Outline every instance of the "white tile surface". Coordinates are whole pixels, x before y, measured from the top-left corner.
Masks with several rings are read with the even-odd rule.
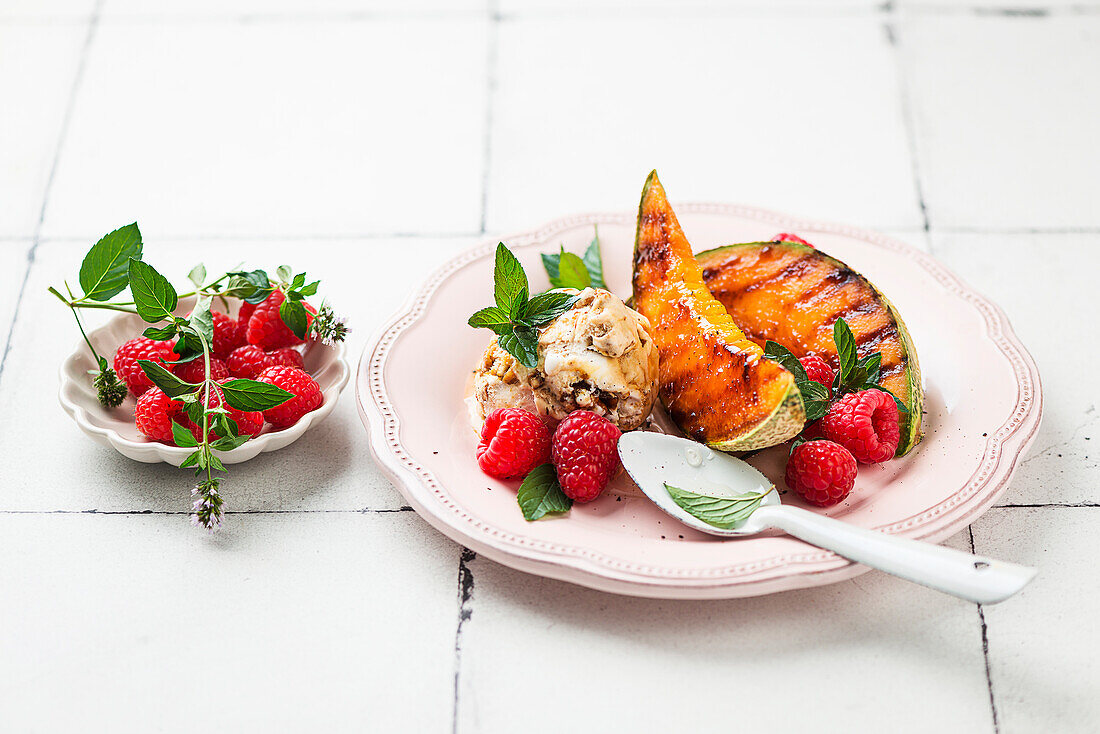
[[[1100,423],[1095,392],[1081,388],[1082,366],[1100,362],[1100,348],[1095,339],[1081,337],[1090,331],[1094,274],[1100,266],[1100,235],[938,235],[933,236],[934,253],[961,276],[1000,305],[1007,313],[1018,335],[1037,362],[1044,387],[1044,416],[1039,435],[1001,502],[1027,504],[1047,502],[1100,503]]]
[[[325,15],[368,16],[374,15],[417,14],[445,15],[468,14],[488,11],[488,0],[186,0],[164,0],[154,3],[137,0],[105,0],[104,18],[189,18],[196,19],[238,17],[262,18],[275,17],[287,17],[299,19]]]
[[[90,237],[140,215],[148,235],[451,233],[477,231],[480,225],[486,44],[486,21],[458,18],[450,21],[344,20],[303,22],[145,23],[102,22],[91,57],[46,217],[46,234]]]
[[[1035,580],[1012,601],[985,609],[992,683],[1002,734],[1026,732],[1092,733],[1100,723],[1100,701],[1095,694],[1100,687],[1100,666],[1096,654],[1100,641],[1095,620],[1100,604],[1100,586],[1096,582],[1096,528],[1100,518],[1100,508],[993,509],[974,525],[975,541],[978,552],[1037,566],[1040,570]]]
[[[40,217],[49,174],[58,145],[59,136],[87,32],[85,24],[52,25],[0,25],[0,109],[0,236],[30,237],[35,233]]]
[[[32,414],[38,439],[25,445],[24,462],[0,462],[0,482],[23,483],[29,465],[36,467],[34,492],[0,492],[0,510],[189,510],[191,474],[168,466],[139,464],[89,440],[54,400],[58,382],[55,368],[80,341],[69,311],[45,292],[48,285],[73,278],[87,245],[73,242],[47,242],[40,246],[0,385],[0,436],[24,431]],[[166,245],[146,236],[146,259],[181,284],[194,263],[204,259],[211,273],[218,264],[223,271],[242,262],[274,270],[280,263],[316,263],[310,274],[323,280],[322,294],[351,319],[348,353],[353,370],[367,340],[426,274],[471,242],[464,240],[369,240],[310,243],[279,241],[221,241]],[[354,380],[346,389],[331,417],[290,446],[233,467],[223,489],[228,509],[294,510],[388,508],[403,507],[404,501],[370,459],[365,430],[355,409]]]
[[[1100,186],[1100,148],[1095,142],[1097,116],[1100,112],[1100,86],[1079,83],[1100,68],[1100,17],[1093,15],[1056,15],[1044,18],[912,14],[901,24],[901,48],[912,89],[921,172],[933,226],[1013,228],[1100,226],[1100,212],[1095,205],[1095,192]]]
[[[472,615],[462,630],[458,732],[511,732],[521,724],[525,732],[665,731],[674,720],[677,731],[708,731],[720,720],[743,731],[794,732],[917,731],[976,732],[992,730],[976,607],[874,572],[827,588],[723,602],[669,602],[616,597],[525,575],[480,558],[470,564],[474,580]],[[533,708],[534,691],[550,689],[562,693]],[[951,546],[969,549],[965,532],[951,541]]]
[[[14,314],[19,293],[27,267],[27,257],[32,243],[31,240],[9,240],[0,242],[0,339],[6,340],[9,328]]]
[[[97,0],[5,0],[0,6],[0,22],[14,21],[23,22],[29,21],[40,23],[85,22],[92,16]]]
[[[558,14],[608,11],[626,14],[661,12],[668,14],[680,14],[684,12],[700,12],[714,14],[744,13],[773,14],[797,11],[819,13],[856,10],[870,11],[882,6],[877,0],[747,0],[499,0],[500,10],[506,14],[551,13]]]
[[[0,583],[8,592],[0,596],[0,705],[5,731],[65,732],[172,731],[363,731],[445,731],[451,723],[458,549],[410,513],[362,514],[234,516],[224,533],[212,538],[199,535],[181,516],[0,515]]]
[[[708,19],[603,17],[581,23],[573,18],[505,21],[501,24],[497,91],[494,98],[488,216],[490,229],[508,230],[569,212],[636,208],[638,192],[649,169],[658,168],[673,200],[724,200],[758,205],[804,215],[868,226],[916,227],[921,223],[899,98],[894,57],[879,17],[809,18],[707,17]]]

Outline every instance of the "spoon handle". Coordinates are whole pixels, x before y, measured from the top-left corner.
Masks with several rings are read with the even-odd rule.
[[[908,539],[858,527],[796,507],[779,505],[761,506],[753,515],[753,519],[849,559],[891,574],[973,602],[991,604],[1005,600],[1023,588],[1036,575],[1037,569],[971,554],[930,543]]]

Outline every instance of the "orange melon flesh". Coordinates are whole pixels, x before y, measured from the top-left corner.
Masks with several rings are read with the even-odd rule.
[[[826,360],[835,371],[839,366],[833,338],[833,325],[842,316],[853,330],[859,357],[878,351],[882,354],[881,383],[909,408],[909,415],[900,415],[901,435],[897,455],[904,455],[920,441],[923,400],[918,360],[910,336],[895,307],[873,285],[842,262],[811,247],[791,242],[759,242],[725,246],[700,253],[697,257],[706,287],[750,339],[762,346],[768,339],[786,346],[797,358],[812,353]]]
[[[804,408],[792,375],[778,364],[763,357],[763,351],[740,330],[723,305],[711,295],[704,281],[702,272],[654,171],[646,181],[639,209],[633,270],[633,307],[649,319],[659,353],[660,397],[675,424],[691,437],[722,451],[742,451],[766,447],[793,438],[804,425]]]

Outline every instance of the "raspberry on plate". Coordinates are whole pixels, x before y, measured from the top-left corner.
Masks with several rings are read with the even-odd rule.
[[[824,438],[842,445],[860,462],[869,464],[884,462],[894,456],[900,439],[899,413],[893,398],[883,391],[870,389],[845,396],[831,406],[821,421],[821,430]]]
[[[303,416],[321,406],[324,398],[319,385],[309,374],[297,368],[282,366],[269,366],[255,379],[274,385],[295,395],[285,403],[263,412],[263,417],[276,428],[285,428],[294,424]]]
[[[798,360],[806,372],[809,380],[819,383],[827,388],[831,388],[834,377],[834,373],[825,360],[816,355],[808,354],[798,359]]]
[[[304,362],[302,353],[292,348],[287,347],[271,351],[267,354],[270,365],[279,365],[303,369]]]
[[[771,239],[772,242],[782,242],[782,241],[798,243],[815,249],[814,246],[802,238],[792,233],[781,233],[774,235]]]
[[[205,364],[203,359],[200,357],[194,360],[175,366],[174,373],[182,380],[192,383],[199,383],[205,379]],[[211,357],[210,364],[211,379],[218,380],[229,377],[230,373],[226,363],[219,358]]]
[[[245,343],[244,331],[236,320],[221,312],[212,311],[213,323],[213,343],[210,348],[214,355],[224,360],[234,350]]]
[[[138,430],[148,438],[165,443],[174,444],[172,427],[172,421],[183,410],[183,403],[169,398],[163,391],[156,387],[151,387],[138,398],[135,408],[135,423]]]
[[[816,440],[801,444],[792,451],[785,472],[785,481],[788,487],[798,493],[809,503],[823,507],[837,504],[848,496],[853,487],[857,471],[856,461],[850,452],[839,444],[825,440]]]
[[[221,390],[215,390],[210,399],[209,407],[213,409],[224,406],[230,418],[236,423],[238,435],[256,436],[262,430],[264,422],[263,413],[256,411],[240,411],[224,403],[224,397]],[[196,441],[202,442],[202,426],[193,422],[185,414],[180,422],[189,429]],[[221,432],[212,426],[208,429],[212,440],[222,437]]]
[[[615,424],[590,411],[578,410],[571,413],[559,424],[554,433],[552,443],[552,459],[558,474],[559,483],[564,493],[576,502],[588,502],[596,499],[619,467],[620,461],[616,445],[622,432]]]
[[[230,374],[235,377],[250,379],[254,379],[265,369],[273,364],[268,354],[258,347],[253,345],[245,345],[233,351],[227,359],[227,366]]]
[[[152,387],[152,383],[138,364],[139,358],[159,362],[172,372],[174,366],[164,363],[176,360],[177,356],[173,350],[173,343],[169,341],[157,341],[141,336],[126,342],[117,349],[113,362],[113,367],[120,379],[124,382],[135,397],[139,397]]]
[[[518,408],[499,408],[491,412],[485,419],[476,453],[478,465],[486,474],[501,479],[521,479],[534,468],[548,461],[550,457],[550,434],[542,420],[534,414]]]
[[[268,351],[284,347],[291,347],[304,343],[304,340],[298,338],[282,320],[279,310],[286,297],[280,290],[275,290],[266,300],[257,305],[248,322],[247,342]],[[303,301],[307,314],[307,331],[316,311],[312,306]]]

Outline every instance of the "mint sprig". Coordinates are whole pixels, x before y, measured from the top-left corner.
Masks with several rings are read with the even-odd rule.
[[[834,344],[837,351],[840,369],[836,372],[831,388],[810,380],[800,361],[784,345],[768,340],[765,345],[764,356],[777,362],[794,375],[797,387],[802,395],[807,423],[817,420],[825,415],[831,402],[848,393],[874,389],[887,393],[894,399],[900,413],[909,413],[907,406],[890,391],[880,385],[882,355],[878,351],[858,358],[857,344],[850,327],[843,318],[838,318],[833,328]]]
[[[609,290],[603,278],[603,270],[598,231],[597,230],[583,257],[565,251],[562,245],[558,254],[543,254],[541,258],[551,284],[556,288],[573,288],[581,291],[588,286]]]
[[[525,519],[529,521],[535,521],[549,514],[564,513],[572,507],[572,500],[566,496],[560,486],[554,465],[549,462],[532,469],[521,484],[517,494],[517,500]]]
[[[489,329],[497,335],[500,346],[511,354],[522,364],[531,369],[537,368],[538,359],[538,328],[552,321],[570,309],[578,299],[576,295],[559,291],[549,291],[530,298],[528,280],[522,265],[501,241],[496,248],[494,271],[494,293],[495,305],[481,309],[473,314],[467,321],[471,327]]]
[[[681,489],[665,483],[665,488],[677,505],[693,516],[712,526],[722,529],[734,529],[741,524],[759,508],[767,494],[774,490],[774,486],[763,492],[752,492],[734,496],[703,494]]]
[[[77,295],[66,281],[63,292],[51,286],[48,290],[70,309],[98,369],[90,371],[100,404],[113,409],[123,404],[129,390],[104,357],[99,354],[85,332],[80,314],[83,309],[101,309],[137,315],[148,325],[142,333],[151,340],[176,340],[173,349],[179,360],[167,365],[142,359],[138,363],[150,380],[172,398],[183,403],[185,417],[201,429],[201,441],[179,422],[172,425],[175,445],[195,449],[180,466],[194,468],[201,481],[194,487],[193,522],[213,531],[220,523],[224,501],[218,491],[226,469],[217,453],[235,449],[248,440],[228,413],[229,408],[247,412],[268,410],[292,398],[292,394],[267,383],[237,379],[218,386],[212,378],[210,366],[214,329],[212,303],[216,298],[228,308],[231,297],[257,305],[278,289],[286,296],[279,312],[283,322],[303,340],[312,332],[326,344],[343,340],[349,330],[326,302],[312,316],[304,301],[317,293],[320,281],[307,282],[306,273],[296,273],[288,266],[280,266],[273,281],[264,270],[237,270],[209,280],[204,264],[196,265],[187,275],[195,290],[180,295],[166,277],[143,259],[143,241],[136,222],[105,235],[88,250],[80,266],[78,281],[81,294]],[[204,378],[194,383],[183,381],[172,372],[171,364],[179,364],[202,359]],[[196,296],[196,304],[187,317],[174,315],[181,298]],[[129,288],[132,301],[111,300]],[[221,393],[222,400],[216,402],[210,396]]]

